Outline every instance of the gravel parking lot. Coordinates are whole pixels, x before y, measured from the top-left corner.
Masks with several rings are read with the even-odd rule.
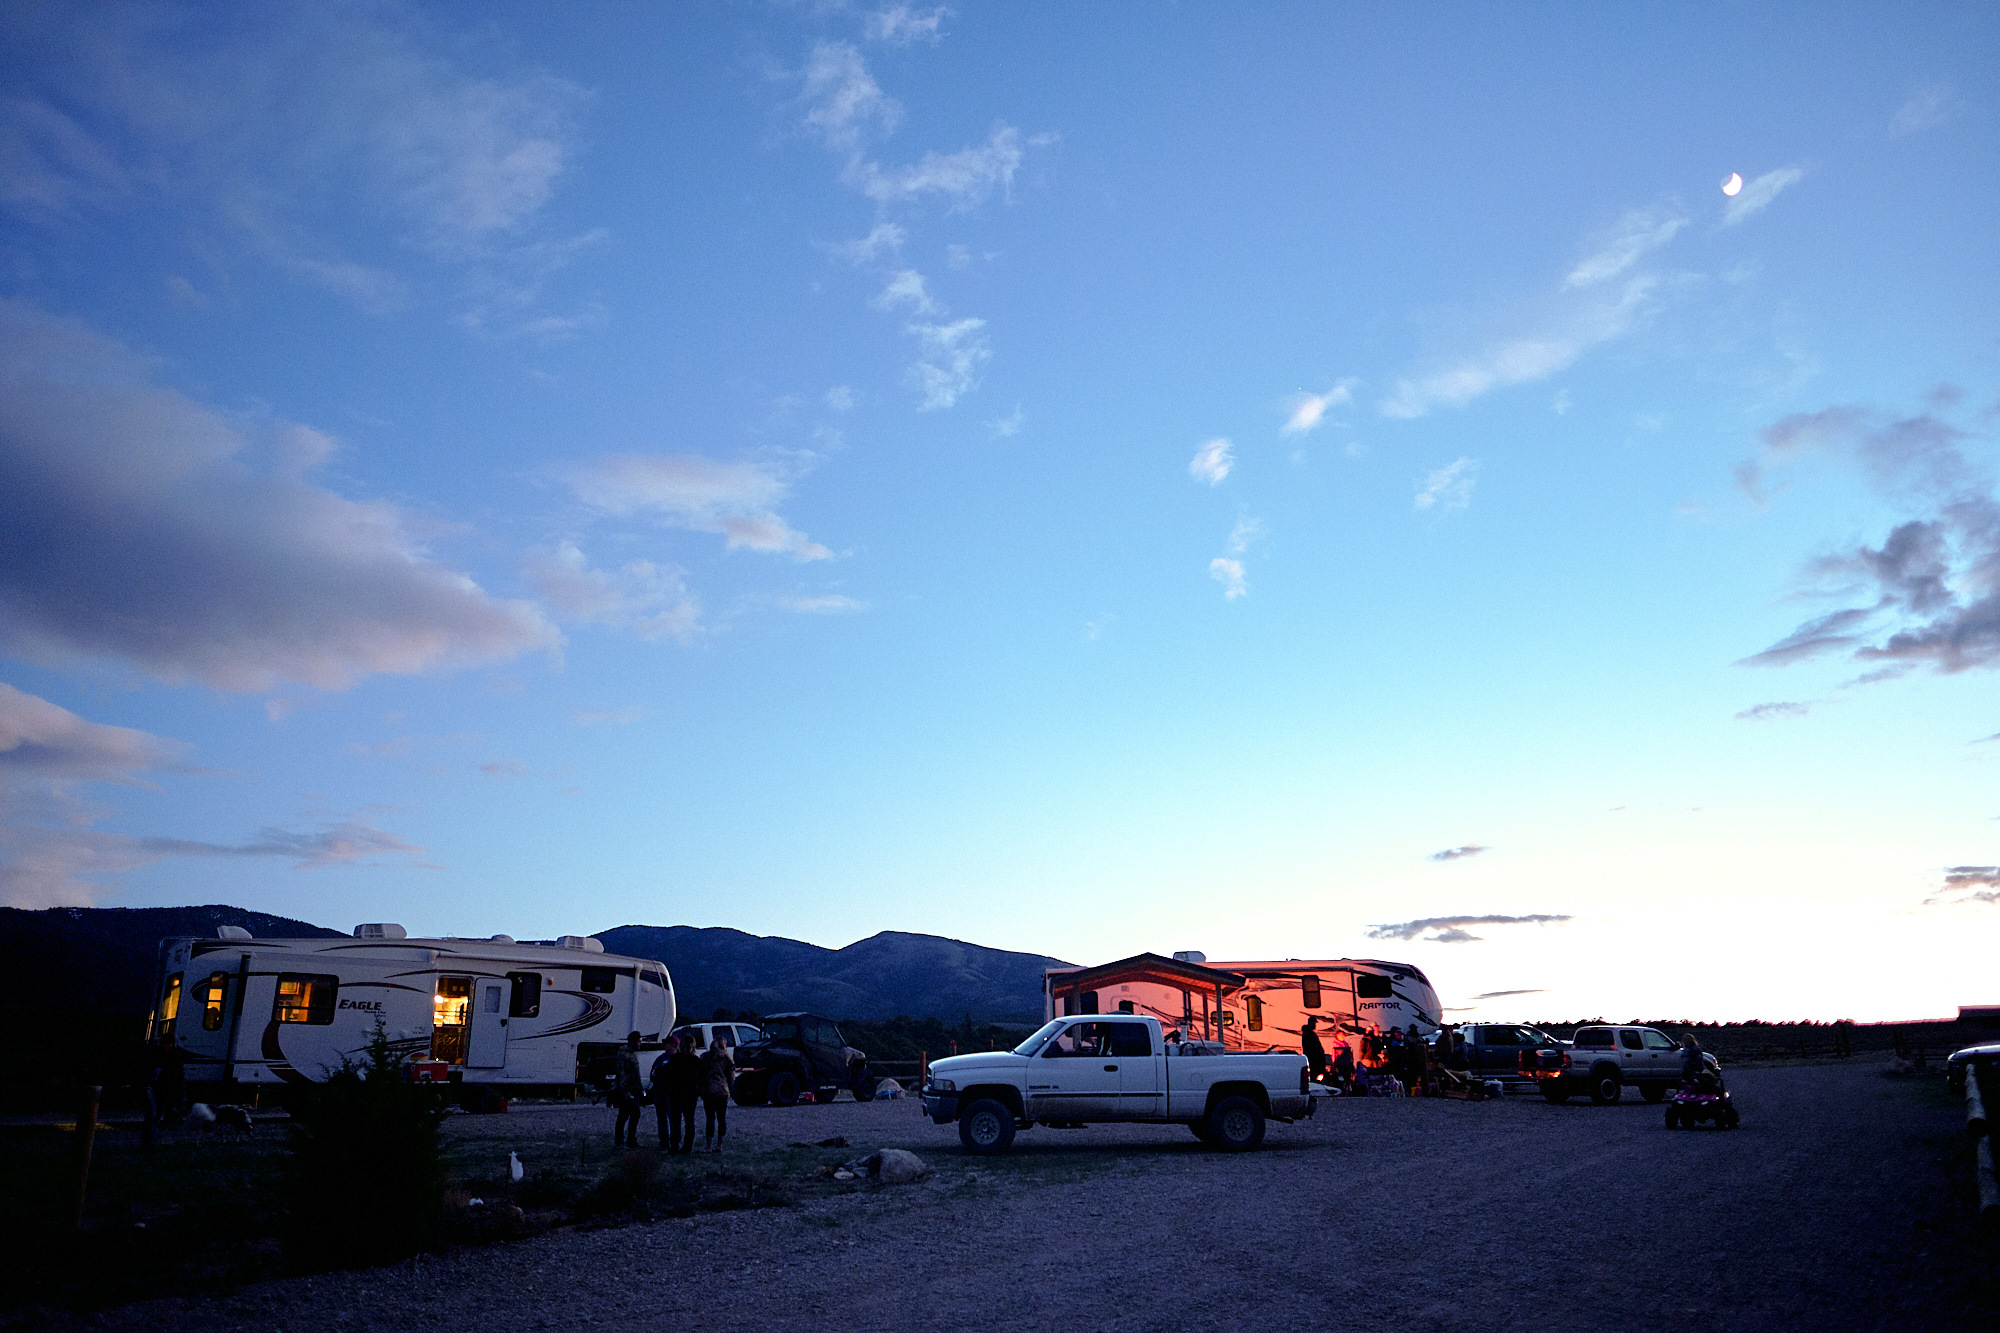
[[[795,1329],[1267,1329],[1292,1325],[1433,1330],[1616,1329],[1661,1325],[1716,1330],[1992,1327],[1996,1246],[1974,1230],[1962,1109],[1943,1094],[1941,1079],[1891,1080],[1873,1063],[1733,1071],[1742,1129],[1668,1132],[1654,1104],[1550,1106],[1532,1096],[1475,1104],[1437,1100],[1331,1101],[1311,1123],[1273,1127],[1262,1151],[1236,1157],[1207,1150],[1180,1126],[1025,1132],[1005,1158],[966,1158],[951,1128],[931,1126],[912,1101],[731,1111],[731,1157],[840,1134],[856,1145],[826,1161],[889,1145],[914,1149],[935,1169],[923,1183],[823,1196],[804,1186],[800,1205],[574,1232],[420,1258],[391,1268],[264,1283],[219,1300],[154,1302],[107,1312],[92,1322],[104,1328],[321,1329]],[[530,1132],[554,1146],[588,1133],[609,1158],[607,1111],[553,1110],[452,1120],[451,1134],[503,1146]]]

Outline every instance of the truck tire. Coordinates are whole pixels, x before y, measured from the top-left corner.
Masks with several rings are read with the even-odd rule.
[[[798,1102],[802,1089],[799,1077],[790,1071],[781,1069],[770,1075],[766,1088],[766,1100],[773,1106],[791,1106]]]
[[[1546,1080],[1541,1084],[1541,1089],[1546,1101],[1553,1105],[1561,1105],[1567,1103],[1572,1094],[1560,1080]]]
[[[1619,1075],[1610,1071],[1594,1071],[1590,1077],[1589,1092],[1592,1102],[1598,1105],[1608,1105],[1617,1103],[1622,1095],[1623,1086]]]
[[[766,1103],[768,1094],[768,1079],[761,1075],[748,1075],[738,1079],[733,1088],[733,1098],[739,1106],[761,1106]]]
[[[1207,1122],[1212,1144],[1225,1151],[1247,1151],[1259,1147],[1264,1137],[1266,1124],[1264,1115],[1255,1102],[1244,1096],[1231,1096],[1220,1099],[1211,1110]]]
[[[1659,1103],[1666,1097],[1668,1090],[1668,1085],[1660,1083],[1650,1083],[1642,1086],[1642,1095],[1647,1103]]]
[[[856,1100],[863,1102],[872,1101],[876,1094],[880,1081],[879,1077],[871,1074],[867,1074],[857,1078],[853,1086],[853,1092]]]
[[[1004,1104],[994,1099],[982,1098],[962,1109],[958,1122],[960,1139],[967,1152],[977,1155],[992,1155],[1005,1151],[1012,1143],[1016,1130],[1014,1113]]]

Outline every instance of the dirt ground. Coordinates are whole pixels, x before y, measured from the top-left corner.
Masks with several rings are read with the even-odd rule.
[[[971,1159],[911,1101],[731,1110],[730,1151],[706,1163],[755,1159],[796,1141],[845,1135],[856,1147],[807,1155],[828,1162],[886,1145],[914,1149],[934,1170],[925,1182],[832,1194],[801,1188],[799,1205],[575,1231],[421,1257],[390,1268],[265,1282],[222,1298],[129,1305],[82,1321],[105,1329],[567,1329],[934,1329],[1247,1330],[1305,1326],[1400,1330],[1625,1329],[1645,1326],[1724,1330],[1993,1328],[1999,1244],[1976,1230],[1962,1109],[1935,1079],[1893,1080],[1872,1062],[1735,1071],[1730,1084],[1745,1117],[1738,1131],[1665,1131],[1660,1108],[1631,1095],[1617,1107],[1549,1106],[1533,1095],[1477,1104],[1435,1100],[1333,1100],[1309,1123],[1273,1126],[1262,1151],[1233,1157],[1207,1150],[1180,1126],[1027,1131],[1005,1158]],[[450,1121],[465,1157],[539,1143],[549,1152],[608,1153],[608,1111],[546,1110]]]

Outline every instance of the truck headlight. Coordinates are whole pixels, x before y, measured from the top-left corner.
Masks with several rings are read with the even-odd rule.
[[[945,1078],[933,1078],[930,1082],[930,1090],[935,1093],[954,1093],[956,1089],[955,1081]]]

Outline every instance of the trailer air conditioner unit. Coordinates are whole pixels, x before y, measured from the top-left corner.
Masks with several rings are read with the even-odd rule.
[[[1174,961],[1197,964],[1205,964],[1207,955],[1201,951],[1189,951],[1177,951],[1172,956]]]
[[[604,948],[602,942],[592,937],[571,935],[566,935],[558,938],[557,942],[559,946],[589,953],[604,953]]]
[[[252,932],[242,927],[230,925],[221,925],[217,927],[216,937],[223,940],[242,941],[253,939]]]
[[[407,938],[407,933],[403,925],[392,923],[364,923],[357,926],[353,932],[354,938],[373,940],[401,940]]]

